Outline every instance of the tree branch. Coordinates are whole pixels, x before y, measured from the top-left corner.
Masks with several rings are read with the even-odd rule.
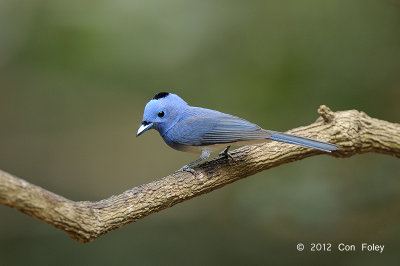
[[[225,185],[267,169],[315,155],[326,154],[336,157],[348,157],[358,154],[373,152],[387,154],[400,158],[400,124],[392,123],[372,118],[363,113],[356,110],[333,112],[326,106],[321,106],[318,111],[320,117],[311,125],[292,130],[288,132],[298,135],[317,139],[340,145],[340,149],[330,154],[294,145],[272,142],[268,142],[257,145],[243,147],[230,152],[235,161],[225,158],[217,158],[196,167],[197,172],[195,176],[190,173],[184,172],[173,174],[156,181],[136,187],[126,191],[119,195],[95,202],[82,201],[75,202],[36,186],[0,170],[0,203],[9,206],[58,228],[68,233],[70,237],[80,242],[89,242],[108,232],[184,201],[219,188]]]

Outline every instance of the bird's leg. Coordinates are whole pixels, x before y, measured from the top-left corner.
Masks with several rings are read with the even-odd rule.
[[[184,166],[175,172],[180,172],[185,171],[189,172],[195,175],[196,171],[190,167],[196,164],[209,158],[210,154],[210,151],[207,149],[202,149],[202,153],[200,158]]]
[[[226,147],[223,151],[219,153],[219,156],[223,157],[222,156],[229,158],[228,157],[232,159],[233,160],[234,160],[233,158],[228,151],[231,146],[230,145]]]

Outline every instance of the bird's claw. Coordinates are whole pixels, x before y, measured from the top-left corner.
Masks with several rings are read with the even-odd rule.
[[[230,153],[228,151],[230,147],[229,145],[226,149],[219,153],[219,156],[222,157],[229,158],[233,160],[234,160],[234,159]]]
[[[196,170],[194,170],[194,169],[187,166],[185,166],[181,168],[178,170],[174,172],[177,173],[182,172],[186,171],[184,172],[189,172],[193,174],[194,175],[196,174]]]
[[[234,160],[234,159],[230,153],[228,152],[224,153],[221,153],[220,156],[223,156],[232,159],[230,160]]]

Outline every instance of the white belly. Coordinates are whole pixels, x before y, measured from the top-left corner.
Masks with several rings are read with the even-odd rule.
[[[271,140],[265,139],[258,139],[260,140],[242,141],[230,143],[226,143],[200,146],[187,146],[183,145],[179,147],[179,150],[187,152],[196,153],[202,153],[202,149],[206,149],[212,153],[218,151],[222,150],[228,146],[242,146],[266,142]]]

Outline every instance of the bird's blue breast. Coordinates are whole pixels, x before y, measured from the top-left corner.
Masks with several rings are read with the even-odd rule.
[[[172,148],[181,151],[186,151],[185,145],[179,143],[179,139],[175,138],[177,137],[172,135],[173,134],[168,134],[168,131],[166,134],[162,135],[161,135],[166,144]]]

